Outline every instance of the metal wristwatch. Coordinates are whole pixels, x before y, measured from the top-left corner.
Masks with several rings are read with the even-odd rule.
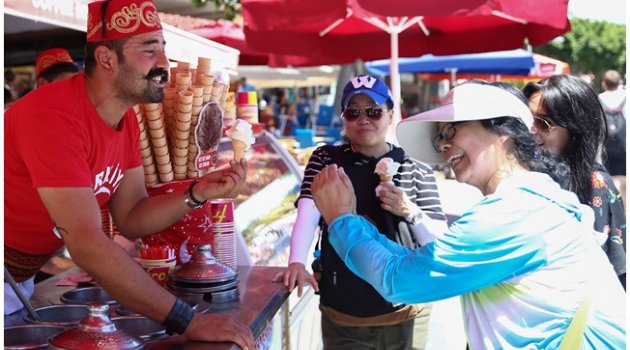
[[[404,220],[413,225],[417,225],[418,224],[422,221],[424,217],[422,212],[421,210],[414,213],[407,215]]]

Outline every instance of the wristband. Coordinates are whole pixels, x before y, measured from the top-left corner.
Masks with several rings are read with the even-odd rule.
[[[183,334],[188,326],[192,320],[195,312],[191,306],[188,303],[178,298],[177,299],[168,315],[166,319],[162,324],[165,328],[167,334],[172,335],[176,333],[179,334]]]
[[[202,201],[198,201],[195,197],[194,199],[193,190],[194,185],[198,183],[198,181],[192,181],[188,188],[186,197],[184,199],[185,204],[189,207],[194,209],[196,208],[200,208],[205,204],[206,204],[207,200]]]

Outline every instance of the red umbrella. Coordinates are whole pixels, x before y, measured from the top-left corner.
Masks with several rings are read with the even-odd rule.
[[[189,32],[205,38],[231,47],[240,51],[239,60],[239,65],[267,65],[271,67],[304,66],[322,65],[326,63],[319,64],[316,62],[324,62],[328,59],[324,58],[318,60],[312,57],[297,55],[291,55],[271,54],[260,49],[254,49],[246,41],[242,26],[234,22],[225,20],[205,20],[195,19],[191,22],[186,22],[187,24],[182,24],[181,20],[175,21],[181,27]],[[172,22],[175,16],[171,15],[166,21],[167,23]]]
[[[253,49],[284,55],[280,57],[269,56],[277,63],[295,64],[290,55],[300,56],[304,65],[349,63],[357,59],[370,60],[391,58],[392,92],[397,103],[400,89],[397,60],[399,56],[416,57],[428,53],[443,55],[492,51],[521,48],[526,38],[533,45],[540,45],[568,31],[570,26],[567,16],[568,0],[458,0],[454,1],[434,0],[345,0],[242,0],[247,45]],[[395,103],[396,115],[399,119],[399,104]]]

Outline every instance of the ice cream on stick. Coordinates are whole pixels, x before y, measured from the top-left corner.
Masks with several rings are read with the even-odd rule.
[[[252,125],[244,120],[237,119],[232,121],[229,127],[226,131],[226,134],[231,138],[234,154],[234,160],[239,161],[243,158],[244,152],[256,141],[252,134]]]

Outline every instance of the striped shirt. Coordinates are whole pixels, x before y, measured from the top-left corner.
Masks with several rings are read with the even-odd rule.
[[[408,198],[433,219],[445,220],[439,197],[436,179],[432,168],[428,165],[404,155],[403,159],[394,159],[394,161],[401,163],[397,173],[393,180],[395,185],[404,191]],[[336,164],[332,154],[328,151],[329,147],[324,146],[316,149],[313,153],[305,170],[299,198],[313,198],[311,190],[311,185],[314,178],[325,166]],[[351,145],[347,143],[336,147],[345,155],[352,156],[356,165],[366,165],[366,173],[374,173],[374,164],[371,164],[370,158],[352,150]],[[401,149],[390,144],[390,151],[382,157],[388,156],[392,151]],[[375,189],[363,189],[372,191]]]

